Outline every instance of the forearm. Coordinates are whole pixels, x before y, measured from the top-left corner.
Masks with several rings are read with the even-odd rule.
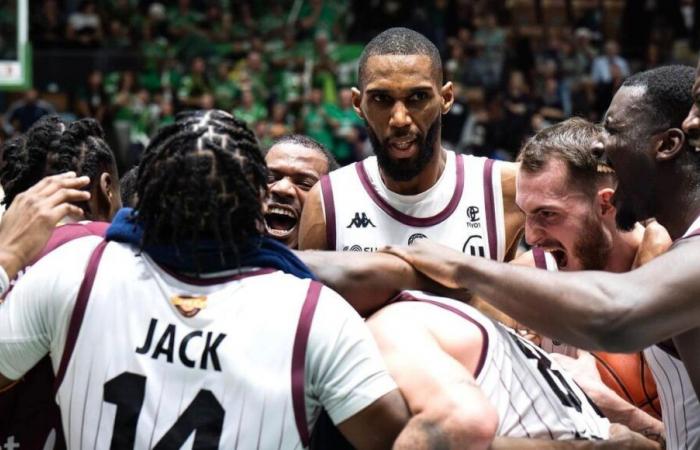
[[[605,440],[601,441],[579,440],[555,440],[533,439],[502,437],[497,437],[491,445],[490,450],[620,450],[620,442]]]
[[[363,316],[367,316],[383,306],[402,289],[423,289],[428,281],[412,267],[402,259],[386,254],[347,253],[327,251],[297,251],[296,255],[303,261],[322,282],[339,293]]]

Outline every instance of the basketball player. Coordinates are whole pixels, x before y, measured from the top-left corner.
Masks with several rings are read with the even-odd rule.
[[[67,123],[55,115],[42,118],[23,135],[6,142],[3,147],[0,180],[5,188],[6,196],[4,202],[11,205],[22,190],[36,182],[44,175],[69,171],[88,176],[91,182],[84,188],[91,193],[89,201],[77,204],[82,213],[78,217],[90,221],[72,223],[75,219],[68,217],[62,218],[63,224],[54,230],[44,249],[38,254],[38,258],[69,241],[85,235],[103,236],[107,228],[106,223],[121,206],[116,161],[111,150],[104,140],[104,133],[101,127],[94,119],[84,119]],[[13,442],[25,449],[65,448],[61,431],[59,411],[53,398],[52,386],[54,379],[49,358],[44,358],[11,387],[0,392],[0,443]],[[25,261],[23,266],[30,265],[34,261]]]
[[[695,237],[700,215],[700,177],[698,170],[700,154],[687,140],[680,126],[691,104],[692,69],[679,66],[656,68],[630,77],[615,95],[604,119],[605,132],[603,142],[607,156],[615,168],[619,181],[613,200],[618,226],[627,230],[640,220],[655,217],[677,241],[669,251],[636,270],[621,274],[599,272],[563,273],[535,273],[525,268],[486,263],[459,254],[433,243],[423,243],[411,248],[392,248],[393,252],[401,256],[427,275],[448,286],[469,288],[520,322],[545,334],[584,348],[628,352],[652,346],[647,353],[654,372],[664,403],[664,417],[669,447],[682,449],[685,441],[690,448],[700,446],[700,417],[695,394],[700,391],[700,357],[697,353],[700,334],[694,327],[700,326],[697,298],[700,293],[700,284],[696,268],[700,260],[700,242]]]
[[[269,172],[268,186],[269,194],[266,204],[265,220],[268,235],[290,248],[294,249],[298,248],[299,219],[309,191],[323,175],[338,168],[338,164],[335,159],[323,145],[304,135],[290,135],[281,138],[272,145],[266,154],[265,159]]]
[[[456,154],[441,146],[441,116],[449,111],[454,100],[452,82],[443,83],[441,59],[437,48],[422,35],[406,28],[391,28],[378,35],[367,44],[360,58],[357,88],[353,88],[353,104],[357,113],[366,123],[368,134],[376,156],[331,173],[311,190],[301,219],[299,239],[301,249],[318,249],[372,251],[386,244],[403,245],[427,236],[460,251],[502,261],[513,256],[522,227],[522,214],[514,204],[516,165]]]
[[[275,241],[262,238],[264,223],[261,201],[266,191],[266,169],[254,136],[244,123],[221,111],[189,113],[158,132],[150,144],[139,167],[137,208],[118,214],[104,241],[92,236],[73,241],[43,257],[19,282],[0,310],[0,387],[19,377],[47,352],[57,373],[57,392],[68,448],[123,447],[178,448],[186,444],[196,448],[301,447],[305,444],[321,405],[356,448],[390,448],[414,448],[405,436],[420,432],[421,414],[401,432],[409,417],[406,406],[384,366],[364,323],[339,296],[317,283],[277,271],[309,276],[308,270]]]

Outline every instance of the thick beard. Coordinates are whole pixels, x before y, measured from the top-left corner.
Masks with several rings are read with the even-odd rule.
[[[611,242],[607,239],[601,222],[597,220],[592,216],[588,216],[584,224],[582,236],[574,245],[574,254],[579,260],[584,270],[603,270],[606,266],[611,250]]]
[[[417,136],[418,154],[412,158],[405,160],[394,160],[389,156],[388,145],[388,140],[382,143],[374,132],[369,123],[365,120],[369,138],[377,158],[378,164],[386,176],[395,181],[408,181],[418,176],[428,164],[432,158],[435,150],[435,146],[441,126],[441,115],[432,123],[425,137]],[[399,136],[391,136],[394,138]]]

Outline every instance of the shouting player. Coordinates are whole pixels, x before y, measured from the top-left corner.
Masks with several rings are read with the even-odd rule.
[[[692,68],[670,66],[655,69],[629,77],[615,95],[605,117],[604,149],[618,176],[618,186],[613,198],[618,226],[628,230],[639,220],[655,217],[677,241],[669,251],[636,270],[622,274],[598,272],[556,273],[534,273],[528,269],[488,263],[460,255],[436,244],[422,243],[412,248],[392,250],[429,276],[450,287],[467,287],[520,322],[545,334],[584,348],[614,351],[636,351],[648,346],[654,346],[647,351],[660,391],[669,448],[697,447],[700,443],[700,416],[697,395],[700,390],[700,356],[696,353],[700,338],[697,298],[700,294],[700,284],[696,268],[700,262],[700,242],[694,237],[700,225],[700,153],[688,141],[680,126],[691,105]],[[685,128],[692,133],[693,111]]]
[[[321,144],[307,136],[299,135],[291,135],[280,138],[272,145],[266,154],[265,159],[269,173],[268,183],[269,195],[266,204],[265,216],[267,231],[269,236],[279,241],[290,248],[294,249],[298,247],[299,220],[309,191],[318,181],[321,177],[338,168],[338,164],[330,152]]]
[[[442,64],[437,47],[422,35],[406,28],[391,28],[378,35],[367,44],[360,58],[357,88],[352,89],[355,112],[364,120],[376,156],[333,172],[311,190],[302,218],[299,239],[301,249],[328,249],[358,251],[373,251],[386,244],[402,245],[427,237],[464,252],[499,260],[510,259],[515,250],[522,226],[522,215],[514,204],[516,165],[456,154],[443,148],[441,142],[441,117],[449,111],[454,100],[452,82],[443,83]]]

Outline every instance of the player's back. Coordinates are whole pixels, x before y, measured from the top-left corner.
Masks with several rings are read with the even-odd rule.
[[[454,300],[414,291],[405,291],[399,298],[406,301],[391,306],[415,309],[413,316],[426,326],[444,350],[472,371],[477,383],[498,412],[499,420],[497,435],[501,436],[549,439],[604,439],[608,437],[609,423],[570,377],[538,347],[516,335],[511,329],[496,323],[468,305]],[[470,343],[456,341],[455,336],[459,336]]]
[[[73,311],[66,333],[57,332],[52,344],[53,362],[59,384],[58,399],[68,448],[300,448],[323,403],[336,423],[346,419],[395,387],[382,368],[366,364],[372,349],[356,359],[358,345],[366,350],[366,340],[344,338],[365,325],[343,300],[320,284],[268,269],[254,270],[230,276],[194,280],[175,277],[129,246],[110,242],[96,267],[91,260]],[[86,247],[85,240],[67,246],[82,259],[97,241]],[[44,259],[43,264],[58,264],[58,251]],[[368,377],[379,380],[370,390],[364,383]],[[85,282],[94,274],[92,289],[85,293]],[[345,363],[359,366],[357,376],[349,371]],[[327,387],[332,380],[344,399]],[[360,391],[356,397],[346,392]]]

